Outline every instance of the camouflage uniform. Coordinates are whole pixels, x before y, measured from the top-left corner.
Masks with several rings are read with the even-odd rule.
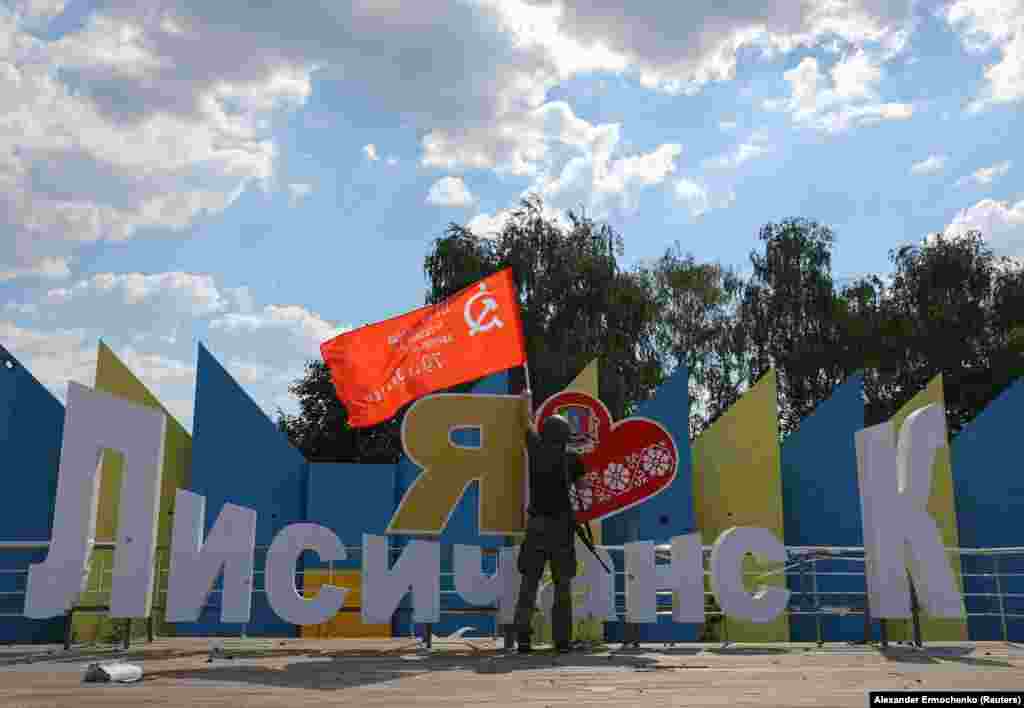
[[[520,549],[518,569],[522,576],[515,617],[520,651],[529,650],[532,614],[539,584],[546,562],[550,562],[554,587],[554,603],[552,611],[552,632],[556,645],[561,649],[568,647],[571,639],[571,580],[576,575],[575,530],[575,516],[570,502],[568,485],[581,479],[585,470],[578,456],[566,450],[570,430],[567,420],[557,415],[544,420],[541,436],[528,430],[530,503],[526,537]]]

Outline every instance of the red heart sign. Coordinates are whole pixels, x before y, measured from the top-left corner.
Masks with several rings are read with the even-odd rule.
[[[678,452],[672,435],[657,422],[646,418],[632,417],[613,423],[609,412],[601,401],[585,393],[566,391],[548,398],[537,412],[538,428],[550,415],[561,414],[568,418],[573,429],[570,447],[581,454],[587,472],[583,482],[570,490],[577,520],[583,522],[603,519],[635,506],[664,490],[675,478],[678,465]]]

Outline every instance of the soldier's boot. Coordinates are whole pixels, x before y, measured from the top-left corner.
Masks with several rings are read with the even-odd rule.
[[[515,622],[517,630],[517,635],[516,640],[518,652],[522,654],[530,653],[532,651],[531,640],[531,624],[533,608],[520,606],[516,610]]]
[[[552,633],[556,650],[560,653],[568,653],[571,649],[572,611],[571,584],[567,581],[555,583],[554,602],[552,609]]]

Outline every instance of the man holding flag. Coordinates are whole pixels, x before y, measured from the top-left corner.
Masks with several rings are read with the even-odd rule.
[[[321,353],[330,371],[340,401],[346,406],[352,428],[370,427],[394,417],[403,406],[424,395],[518,366],[528,366],[516,287],[509,267],[465,288],[443,302],[349,332],[321,344]],[[525,397],[530,497],[528,531],[520,552],[519,569],[523,577],[516,615],[520,651],[530,651],[530,622],[539,582],[546,562],[551,563],[556,592],[552,626],[558,651],[569,651],[571,627],[571,581],[576,573],[574,532],[578,531],[568,491],[584,474],[580,457],[567,451],[571,428],[563,416],[552,416],[545,420],[539,435],[533,430],[528,370]]]
[[[562,654],[571,650],[571,580],[576,575],[575,534],[577,525],[568,490],[583,478],[585,471],[581,458],[567,449],[572,430],[569,421],[561,415],[551,415],[543,421],[539,436],[532,426],[532,393],[527,389],[523,395],[529,466],[529,480],[530,498],[526,538],[520,548],[518,569],[522,577],[515,617],[519,653],[529,653],[531,649],[531,621],[538,587],[546,563],[550,563],[554,588],[554,602],[552,610],[552,633],[557,651]]]

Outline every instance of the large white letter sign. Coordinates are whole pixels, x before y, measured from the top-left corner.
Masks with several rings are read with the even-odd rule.
[[[614,575],[608,573],[585,545],[576,540],[576,557],[584,559],[582,575],[574,578],[572,582],[573,586],[582,585],[585,589],[583,602],[579,604],[574,615],[575,619],[587,619],[594,618],[610,621],[618,620],[615,608],[614,590],[615,592]],[[598,554],[609,568],[614,568],[613,561],[607,550],[597,547]]]
[[[176,494],[167,600],[166,619],[170,622],[193,622],[197,620],[218,576],[223,571],[221,622],[246,623],[250,621],[257,514],[254,510],[232,504],[225,504],[204,544],[205,497],[180,488]]]
[[[324,562],[346,560],[346,550],[337,535],[321,525],[310,523],[298,523],[289,525],[280,531],[272,542],[267,554],[265,574],[265,584],[268,601],[272,610],[286,622],[297,625],[315,625],[325,622],[335,615],[343,605],[348,589],[325,584],[320,587],[317,597],[313,599],[305,599],[299,593],[295,584],[296,564],[304,550],[314,550]]]
[[[927,613],[937,618],[959,618],[963,616],[962,599],[946,556],[939,527],[926,509],[930,494],[935,452],[946,444],[945,415],[941,406],[931,404],[907,416],[899,435],[898,447],[893,449],[891,421],[859,431],[855,436],[862,511],[868,592],[872,615],[881,618],[907,618],[911,616],[909,586],[906,575],[908,564],[918,594]]]
[[[496,572],[492,575],[485,575],[481,569],[482,552],[481,547],[457,544],[454,548],[454,580],[455,590],[468,602],[474,605],[486,606],[498,604],[498,624],[510,624],[514,622],[515,607],[521,579],[517,566],[519,546],[499,548],[499,561]]]
[[[163,469],[166,417],[161,410],[134,404],[117,397],[69,382],[52,538],[46,561],[29,567],[24,616],[41,620],[68,612],[78,593],[85,589],[88,561],[94,546],[102,454],[104,448],[119,450],[125,459],[121,489],[110,610],[111,618],[147,618],[151,610],[159,499]]]
[[[500,548],[500,564],[499,569],[501,577],[501,591],[498,608],[499,609],[498,618],[499,624],[514,624],[514,620],[517,602],[522,580],[518,567],[519,546]]]
[[[614,593],[614,576],[606,572],[590,551],[576,539],[576,557],[584,561],[583,574],[575,576],[571,582],[571,592],[574,598],[583,593],[582,602],[573,602],[573,622],[594,619],[604,621],[614,621],[618,618],[615,612]],[[539,588],[539,605],[550,622],[554,601],[554,582],[547,582]],[[598,548],[598,553],[609,568],[613,568],[613,561],[606,550]]]
[[[626,621],[637,623],[657,623],[656,591],[670,590],[673,594],[672,615],[674,622],[687,623],[704,623],[704,579],[703,556],[700,533],[693,533],[675,537],[671,541],[671,564],[656,565],[654,542],[637,542],[624,544],[625,558]]]
[[[481,563],[482,557],[482,549],[478,546],[455,544],[453,550],[454,588],[464,600],[471,604],[484,606],[495,604],[501,596],[502,584],[502,575],[506,568],[499,562],[496,571],[493,575],[485,575],[482,571]]]
[[[748,527],[734,527],[722,533],[713,545],[711,558],[712,588],[724,615],[757,623],[768,623],[773,621],[785,610],[790,594],[790,590],[760,585],[752,596],[745,588],[743,574],[743,562],[746,555],[751,554],[761,562],[785,563],[787,559],[785,547],[768,529]]]
[[[411,591],[413,599],[413,621],[417,623],[435,623],[440,621],[440,546],[438,542],[416,540],[410,541],[393,567],[389,570],[387,537],[363,534],[362,610],[363,622],[370,624],[388,623],[404,595]]]

